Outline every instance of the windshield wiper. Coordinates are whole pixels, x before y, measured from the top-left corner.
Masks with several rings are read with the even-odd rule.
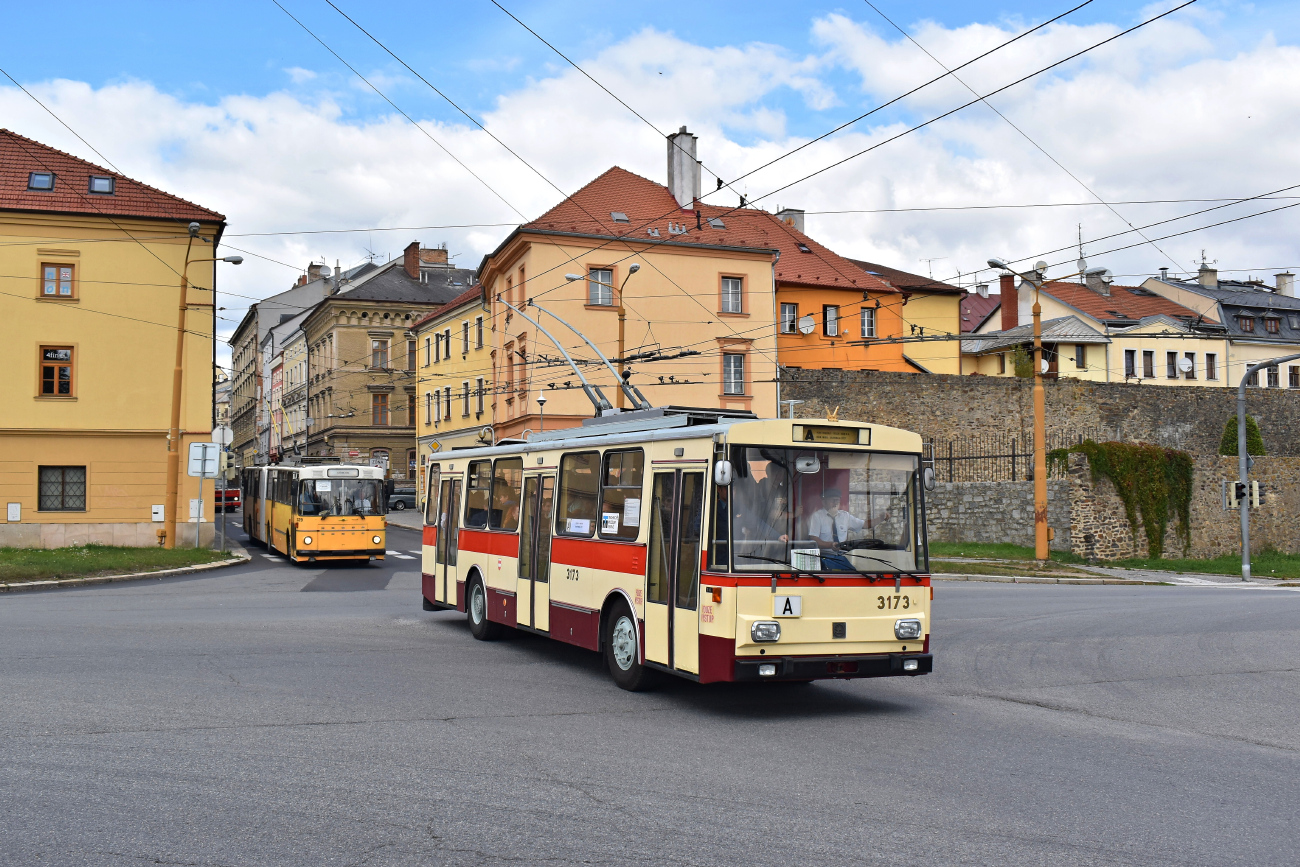
[[[781,571],[787,571],[793,574],[800,574],[817,579],[821,583],[825,584],[825,578],[815,573],[795,568],[786,561],[758,555],[748,554],[737,554],[737,558],[753,559],[760,560],[781,565],[786,568]],[[772,583],[773,592],[775,592],[777,576],[773,574]]]

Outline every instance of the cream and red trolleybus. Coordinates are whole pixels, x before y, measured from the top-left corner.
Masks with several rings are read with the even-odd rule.
[[[929,648],[931,593],[926,549],[922,445],[918,434],[877,424],[813,419],[758,420],[751,415],[667,407],[590,418],[581,427],[533,435],[527,440],[433,456],[426,492],[422,574],[424,608],[466,611],[473,636],[488,641],[511,627],[604,653],[613,678],[623,688],[642,689],[661,671],[705,683],[728,681],[796,681],[926,674],[933,667]]]

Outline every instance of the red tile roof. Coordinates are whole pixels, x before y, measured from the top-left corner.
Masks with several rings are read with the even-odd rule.
[[[5,129],[0,129],[0,210],[13,210],[147,218],[183,221],[225,222],[223,215]],[[49,191],[28,190],[30,172],[53,171],[56,185]],[[90,175],[114,177],[113,194],[94,194],[89,192]]]
[[[990,295],[987,299],[976,294],[972,294],[963,298],[960,303],[960,324],[962,333],[972,332],[977,328],[995,311],[999,308],[1001,300],[1000,295]]]
[[[1194,310],[1138,287],[1110,285],[1110,296],[1105,296],[1079,283],[1047,281],[1043,287],[1043,291],[1060,301],[1073,307],[1099,320],[1108,321],[1119,319],[1137,320],[1149,316],[1163,314],[1174,318],[1195,319],[1199,316]]]
[[[695,207],[683,210],[666,187],[616,166],[611,168],[522,229],[574,233],[602,237],[618,237],[666,244],[695,244],[780,250],[776,274],[778,283],[890,293],[898,291],[879,278],[866,274],[860,267],[761,209],[720,207],[696,202]],[[629,222],[615,222],[611,215],[615,212],[625,214]],[[710,218],[722,221],[722,229],[709,224]]]
[[[878,275],[895,287],[902,290],[923,289],[935,294],[960,294],[963,290],[939,280],[907,272],[880,264],[854,259],[849,259],[865,271]]]
[[[479,298],[483,293],[483,285],[477,283],[460,295],[452,299],[431,312],[418,319],[411,327],[413,329],[418,328],[421,324],[438,316],[444,312],[458,307],[467,302]]]

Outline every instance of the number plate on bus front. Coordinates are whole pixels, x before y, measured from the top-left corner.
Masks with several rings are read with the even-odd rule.
[[[801,617],[801,596],[774,596],[774,617]]]

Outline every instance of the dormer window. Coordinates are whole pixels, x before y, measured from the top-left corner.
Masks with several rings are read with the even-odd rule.
[[[1254,318],[1250,316],[1243,316],[1237,316],[1237,321],[1239,329],[1243,332],[1250,333],[1254,332]]]
[[[1278,334],[1280,330],[1280,319],[1275,317],[1268,317],[1264,319],[1266,332],[1270,334]]]
[[[622,212],[611,212],[611,219],[617,223],[629,223],[630,221],[626,213]]]
[[[711,228],[722,230],[726,228],[725,224],[721,218],[717,217],[712,217],[707,219]]]
[[[28,189],[32,190],[49,191],[54,189],[55,175],[51,172],[30,172],[29,179]]]
[[[89,179],[89,192],[95,194],[112,195],[115,191],[115,178],[108,176],[98,176],[92,175]]]

